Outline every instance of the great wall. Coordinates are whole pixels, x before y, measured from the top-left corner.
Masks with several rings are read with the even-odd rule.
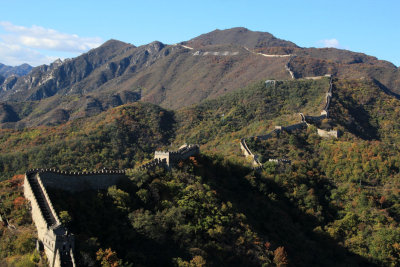
[[[289,58],[287,63],[285,65],[285,69],[289,74],[292,80],[296,78],[293,72],[290,67],[290,63],[295,56],[296,58],[296,55],[292,54],[266,54],[258,52],[253,51],[250,49],[246,47],[244,47],[244,49],[253,54],[258,55],[269,58]],[[215,51],[205,51],[197,50],[191,55],[196,56],[234,56],[239,55],[239,51],[221,51],[223,52]],[[181,44],[175,43],[177,44],[173,44],[173,46],[179,46],[189,50],[194,50],[194,48]]]
[[[47,191],[48,188],[60,189],[73,193],[91,190],[103,190],[118,183],[122,179],[126,177],[127,170],[102,170],[90,172],[69,172],[52,169],[32,169],[25,172],[24,183],[24,196],[30,202],[32,219],[37,229],[38,235],[37,246],[38,250],[44,250],[50,267],[56,267],[77,266],[74,255],[75,240],[74,237],[62,223],[55,209]],[[138,167],[137,169],[143,171],[155,169],[157,167],[163,167],[169,169],[180,161],[188,158],[199,153],[199,146],[185,144],[176,151],[155,151],[154,160]]]
[[[62,224],[58,215],[47,192],[47,188],[53,188],[63,190],[74,193],[90,190],[103,190],[117,183],[126,176],[126,169],[122,170],[101,170],[89,172],[69,172],[52,169],[31,169],[26,172],[24,180],[24,196],[30,202],[32,218],[36,226],[38,233],[37,248],[45,252],[50,267],[69,266],[76,266],[74,254],[75,241],[73,233],[68,232],[68,229]],[[138,167],[137,170],[142,171],[153,170],[158,167],[169,169],[178,162],[199,153],[199,147],[196,145],[183,145],[176,151],[155,151],[154,159]],[[332,76],[330,75],[330,86],[326,96],[326,102],[320,116],[306,116],[300,112],[301,122],[287,126],[276,126],[274,130],[264,135],[248,137],[247,138],[257,138],[263,140],[269,139],[275,134],[284,131],[289,132],[296,129],[307,128],[310,124],[328,117],[328,111],[332,95]],[[241,138],[240,142],[241,150],[245,156],[251,159],[254,168],[258,169],[262,168],[257,155],[253,154],[246,144],[246,138]],[[253,52],[246,48],[249,52],[266,57],[290,57],[285,67],[292,79],[296,78],[290,67],[290,62],[296,55],[271,55]],[[239,55],[239,52],[206,52],[197,51],[192,54],[198,56],[214,55],[223,56]],[[319,135],[323,137],[337,137],[337,131],[326,131],[322,129],[317,129]],[[290,163],[290,160],[284,159],[271,159],[269,161],[286,163]],[[306,77],[303,79],[319,79],[325,76],[319,77]],[[3,223],[9,223],[3,216],[0,219]],[[270,80],[265,82],[275,85],[276,81]],[[193,48],[178,44],[186,49],[193,50]]]
[[[247,137],[248,138],[256,138],[260,140],[265,140],[269,139],[273,136],[282,132],[283,131],[290,132],[297,129],[304,129],[309,127],[310,125],[329,117],[329,109],[331,101],[332,95],[333,84],[332,79],[332,75],[328,74],[324,76],[310,77],[303,78],[306,79],[320,79],[324,77],[329,77],[329,88],[327,94],[326,92],[325,104],[320,116],[307,116],[300,112],[301,122],[287,126],[275,126],[275,129],[268,133],[264,135]],[[244,156],[250,160],[254,169],[261,169],[263,165],[259,160],[257,155],[254,154],[249,148],[246,142],[246,138],[241,138],[240,143],[241,150]],[[327,138],[333,137],[336,138],[338,137],[338,130],[324,130],[317,127],[317,134],[322,137]],[[267,160],[271,162],[284,163],[291,163],[291,161],[287,159],[283,158],[275,159],[277,158],[271,158]],[[266,80],[266,85],[275,85],[277,81],[271,80]]]

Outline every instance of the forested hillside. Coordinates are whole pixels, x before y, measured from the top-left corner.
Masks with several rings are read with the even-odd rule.
[[[174,122],[173,113],[151,104],[141,103],[136,103],[131,105],[119,107],[91,118],[80,119],[54,127],[45,127],[27,128],[23,130],[1,130],[0,135],[0,148],[2,152],[0,156],[0,171],[3,179],[10,177],[16,173],[23,173],[30,168],[51,168],[55,167],[62,170],[76,171],[81,170],[90,170],[106,168],[112,169],[117,168],[132,168],[137,163],[149,158],[155,149],[169,144],[174,135]]]
[[[181,162],[170,172],[160,169],[150,172],[130,171],[126,181],[104,191],[72,195],[66,192],[53,190],[51,194],[60,217],[76,236],[77,253],[76,257],[82,266],[130,266],[275,266],[395,266],[400,264],[400,192],[399,101],[395,96],[385,93],[376,81],[367,79],[349,80],[334,79],[330,118],[322,122],[341,131],[339,139],[326,139],[317,135],[315,126],[289,133],[284,132],[267,140],[248,139],[250,150],[259,155],[264,168],[256,172],[241,153],[239,143],[240,138],[264,134],[277,125],[287,125],[300,121],[299,111],[309,115],[318,115],[324,103],[329,81],[326,77],[319,80],[279,81],[273,84],[262,81],[216,99],[175,111],[170,111],[151,104],[138,102],[111,109],[93,117],[80,119],[57,126],[28,128],[21,130],[1,130],[0,146],[1,152],[0,164],[2,174],[0,211],[17,228],[16,232],[2,226],[0,239],[1,257],[9,264],[16,259],[23,260],[34,266],[40,264],[38,255],[34,253],[34,232],[21,193],[20,178],[12,176],[34,167],[54,167],[65,170],[90,170],[102,168],[131,168],[151,158],[155,149],[173,149],[185,142],[201,144],[201,154]],[[270,157],[290,158],[291,164],[269,162]]]

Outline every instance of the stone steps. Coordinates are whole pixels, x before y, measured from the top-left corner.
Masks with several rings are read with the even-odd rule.
[[[61,266],[64,267],[73,267],[73,264],[70,253],[66,251],[64,253],[63,251],[60,255]]]
[[[53,225],[57,223],[48,206],[48,203],[46,202],[44,194],[39,184],[35,175],[29,175],[28,179],[30,183],[34,194],[38,203],[40,209],[48,226],[49,226]]]

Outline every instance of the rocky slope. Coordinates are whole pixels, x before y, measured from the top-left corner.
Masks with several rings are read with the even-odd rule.
[[[0,64],[0,76],[6,78],[13,75],[17,76],[21,76],[25,75],[29,73],[33,67],[27,64],[24,64],[17,66],[14,67],[5,65],[1,63]],[[0,85],[2,82],[0,78],[0,80]]]
[[[385,92],[395,95],[400,92],[400,70],[393,64],[362,54],[344,50],[334,49],[301,48],[290,42],[279,39],[268,33],[254,32],[241,27],[225,30],[217,30],[176,45],[166,45],[157,41],[140,47],[114,40],[110,40],[101,46],[75,58],[37,67],[23,77],[10,76],[1,83],[0,98],[8,108],[2,108],[2,122],[1,127],[22,128],[27,126],[57,124],[76,118],[90,116],[112,107],[139,100],[154,103],[170,109],[176,109],[198,103],[203,100],[215,98],[259,80],[272,79],[291,79],[291,75],[286,68],[287,64],[296,78],[323,75],[329,72],[340,78],[362,78],[373,79]]]

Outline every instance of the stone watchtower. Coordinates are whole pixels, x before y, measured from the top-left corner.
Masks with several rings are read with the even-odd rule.
[[[169,167],[171,162],[172,155],[171,154],[175,152],[165,151],[155,151],[154,159],[165,160],[167,166]]]
[[[199,146],[197,145],[190,145],[184,144],[176,151],[155,151],[154,159],[165,160],[167,165],[167,167],[171,167],[174,164],[181,160],[182,160],[199,153]]]

